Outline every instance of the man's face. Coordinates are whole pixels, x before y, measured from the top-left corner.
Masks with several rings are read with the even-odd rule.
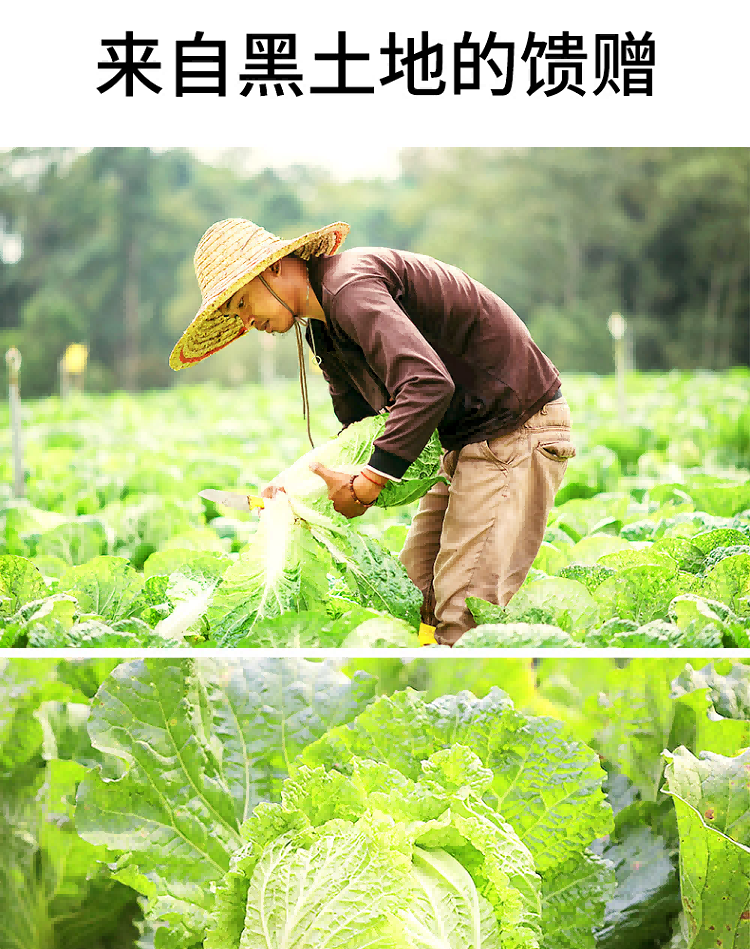
[[[271,333],[286,333],[293,325],[293,316],[272,294],[259,279],[255,278],[239,290],[220,308],[223,313],[230,314],[235,313],[241,318],[246,330],[254,329]],[[284,299],[283,287],[274,286],[274,290]],[[273,278],[266,274],[266,278],[270,283]]]

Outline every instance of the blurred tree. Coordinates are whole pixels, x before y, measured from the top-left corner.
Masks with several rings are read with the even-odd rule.
[[[387,245],[430,254],[460,267],[501,295],[529,325],[535,337],[561,370],[612,371],[612,349],[605,323],[614,310],[624,313],[633,329],[637,369],[721,369],[750,360],[750,149],[712,148],[540,148],[404,149],[400,178],[339,181],[319,167],[301,164],[284,169],[262,168],[251,149],[226,149],[209,165],[184,149],[106,148],[87,150],[45,148],[0,152],[0,346],[17,345],[23,355],[22,392],[28,396],[50,393],[57,385],[56,364],[68,342],[87,342],[90,353],[86,384],[89,388],[152,387],[207,378],[256,379],[260,370],[257,347],[240,343],[178,377],[167,366],[169,351],[201,303],[191,257],[204,230],[222,217],[246,217],[287,238],[341,218],[353,227],[346,246]],[[295,349],[280,345],[277,365],[284,376],[296,374]]]
[[[423,221],[412,246],[458,265],[502,295],[533,328],[540,344],[563,369],[612,370],[603,327],[614,309],[629,317],[635,333],[637,366],[642,369],[693,368],[720,369],[749,360],[750,293],[750,149],[695,148],[543,149],[413,149],[403,154],[405,179],[412,189],[411,212]]]
[[[68,342],[87,342],[90,352],[87,385],[100,388],[164,385],[173,381],[166,359],[175,333],[164,321],[185,261],[190,259],[202,232],[214,218],[213,204],[224,210],[229,198],[210,180],[204,184],[202,177],[221,177],[187,152],[173,151],[159,155],[146,149],[111,148],[59,154],[44,150],[31,154],[10,156],[8,177],[19,181],[8,191],[13,199],[13,221],[23,237],[23,254],[18,263],[0,268],[0,304],[4,317],[1,341],[15,341],[23,353],[22,384],[24,394],[35,395],[53,390],[56,382],[55,366]],[[44,169],[39,173],[22,175],[17,168],[33,161]],[[54,330],[40,335],[40,320],[51,320],[58,325]],[[210,206],[207,212],[196,202],[199,197]]]
[[[720,370],[748,359],[748,310],[750,306],[750,165],[747,149],[683,149],[676,160],[665,164],[660,175],[658,200],[654,202],[643,250],[643,257],[652,262],[658,278],[651,310],[659,314],[669,328],[667,359],[681,361],[687,353],[698,355],[697,364],[704,369]]]

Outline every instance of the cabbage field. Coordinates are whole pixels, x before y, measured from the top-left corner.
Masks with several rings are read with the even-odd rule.
[[[265,386],[182,386],[139,394],[79,394],[24,403],[25,497],[14,498],[7,406],[0,413],[0,645],[7,647],[417,647],[420,597],[396,559],[418,501],[373,509],[351,522],[307,499],[302,506],[268,505],[262,515],[221,509],[197,496],[206,487],[252,494],[309,450],[295,383]],[[528,579],[505,610],[477,600],[469,602],[478,624],[456,647],[749,647],[750,639],[750,370],[740,369],[722,374],[633,375],[627,379],[627,405],[618,406],[614,378],[566,376],[563,389],[572,409],[577,457],[572,460],[550,517],[545,540]],[[339,430],[320,376],[311,385],[315,444],[325,444]],[[364,438],[345,456],[355,464],[367,459],[368,443]]]
[[[0,945],[5,949],[529,949],[744,949],[750,944],[750,668],[747,664],[677,658],[525,660],[425,654],[414,660],[377,656],[338,659],[165,657],[0,659]]]

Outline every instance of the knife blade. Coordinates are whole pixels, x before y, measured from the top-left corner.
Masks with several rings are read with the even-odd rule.
[[[211,489],[207,489],[199,493],[199,496],[220,505],[244,511],[264,508],[265,504],[264,499],[260,497],[251,495],[246,495]]]

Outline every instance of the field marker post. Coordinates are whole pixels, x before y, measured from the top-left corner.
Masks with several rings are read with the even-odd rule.
[[[72,343],[66,349],[58,365],[60,376],[60,383],[61,397],[65,400],[69,395],[74,384],[77,391],[82,392],[84,387],[84,375],[88,354],[88,348],[86,344]]]
[[[22,497],[24,493],[24,474],[22,452],[20,405],[19,374],[21,362],[21,354],[15,347],[11,347],[4,355],[9,372],[9,399],[12,448],[14,463],[14,493],[16,497]]]
[[[614,355],[619,422],[626,423],[626,388],[625,384],[626,366],[626,359],[625,338],[627,327],[626,319],[619,312],[615,312],[610,315],[607,325],[614,342]]]

